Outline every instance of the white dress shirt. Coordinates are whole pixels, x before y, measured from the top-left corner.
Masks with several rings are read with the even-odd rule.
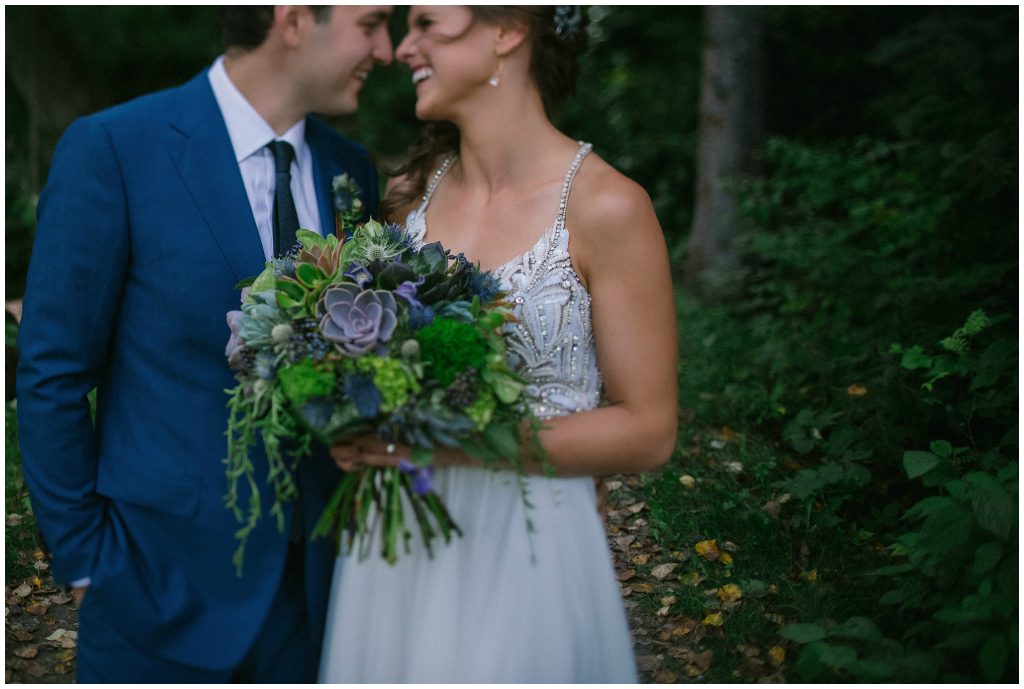
[[[272,215],[275,190],[275,168],[273,155],[266,145],[276,139],[287,141],[295,149],[295,157],[291,165],[291,188],[300,227],[324,234],[319,213],[314,185],[312,153],[305,139],[305,118],[301,119],[282,135],[278,136],[231,81],[224,67],[222,54],[207,73],[215,98],[226,123],[229,136],[239,167],[266,258],[271,258],[273,253],[273,226]]]

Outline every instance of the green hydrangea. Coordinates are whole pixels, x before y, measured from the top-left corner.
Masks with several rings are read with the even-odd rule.
[[[319,368],[312,361],[307,359],[279,370],[278,375],[285,396],[296,405],[300,405],[313,398],[329,396],[333,394],[335,380],[333,375],[330,371]]]
[[[427,365],[429,374],[444,386],[450,385],[458,374],[468,368],[482,368],[486,362],[487,346],[482,335],[473,324],[447,318],[435,318],[431,323],[415,332],[421,347],[420,354],[421,358]]]
[[[355,360],[355,368],[362,372],[372,374],[374,384],[382,396],[381,411],[389,412],[401,406],[407,402],[410,394],[419,392],[420,386],[413,373],[402,361],[390,358],[384,358],[373,355],[368,355]]]
[[[464,409],[464,413],[474,422],[478,431],[482,431],[490,422],[496,407],[496,398],[488,391],[484,390],[478,395],[476,400],[470,405]]]

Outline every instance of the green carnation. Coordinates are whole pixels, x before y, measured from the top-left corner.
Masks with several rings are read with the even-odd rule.
[[[442,385],[450,385],[458,374],[468,368],[483,368],[486,358],[487,346],[479,330],[472,324],[447,318],[435,318],[431,323],[415,332],[421,347],[421,359],[426,363],[428,373]]]
[[[413,372],[400,360],[389,358],[384,358],[373,355],[368,355],[355,360],[355,368],[362,372],[372,374],[374,385],[382,395],[381,409],[386,412],[390,412],[406,403],[411,393],[419,392],[420,388]]]
[[[284,395],[295,405],[300,405],[313,398],[330,396],[333,392],[335,384],[334,375],[328,370],[321,370],[310,360],[303,360],[302,362],[282,368],[278,373]]]
[[[496,407],[496,398],[488,391],[482,391],[473,403],[464,409],[464,413],[473,420],[478,431],[482,431],[490,422]]]

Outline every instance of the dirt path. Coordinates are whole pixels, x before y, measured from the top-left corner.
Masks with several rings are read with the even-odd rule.
[[[639,477],[611,477],[604,482],[608,488],[606,528],[634,640],[641,681],[647,683],[699,682],[713,662],[712,651],[703,648],[701,642],[709,634],[719,634],[721,630],[695,620],[669,615],[667,610],[673,600],[672,564],[684,559],[683,553],[664,553],[650,537],[646,506]],[[6,582],[6,658],[5,681],[11,683],[73,683],[77,632],[77,611],[71,597],[54,583],[41,551],[25,551],[14,554],[20,563],[33,568],[36,574],[21,580]]]

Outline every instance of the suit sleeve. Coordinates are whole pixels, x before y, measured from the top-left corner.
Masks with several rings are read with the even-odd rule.
[[[17,374],[17,396],[19,437],[25,475],[37,523],[53,556],[54,578],[65,583],[90,576],[102,536],[105,519],[105,501],[96,493],[97,441],[86,395],[98,384],[105,369],[128,263],[129,238],[125,188],[111,139],[99,121],[88,118],[74,122],[62,138],[53,157],[49,179],[39,202],[35,242],[28,275],[19,340],[19,366]]]

